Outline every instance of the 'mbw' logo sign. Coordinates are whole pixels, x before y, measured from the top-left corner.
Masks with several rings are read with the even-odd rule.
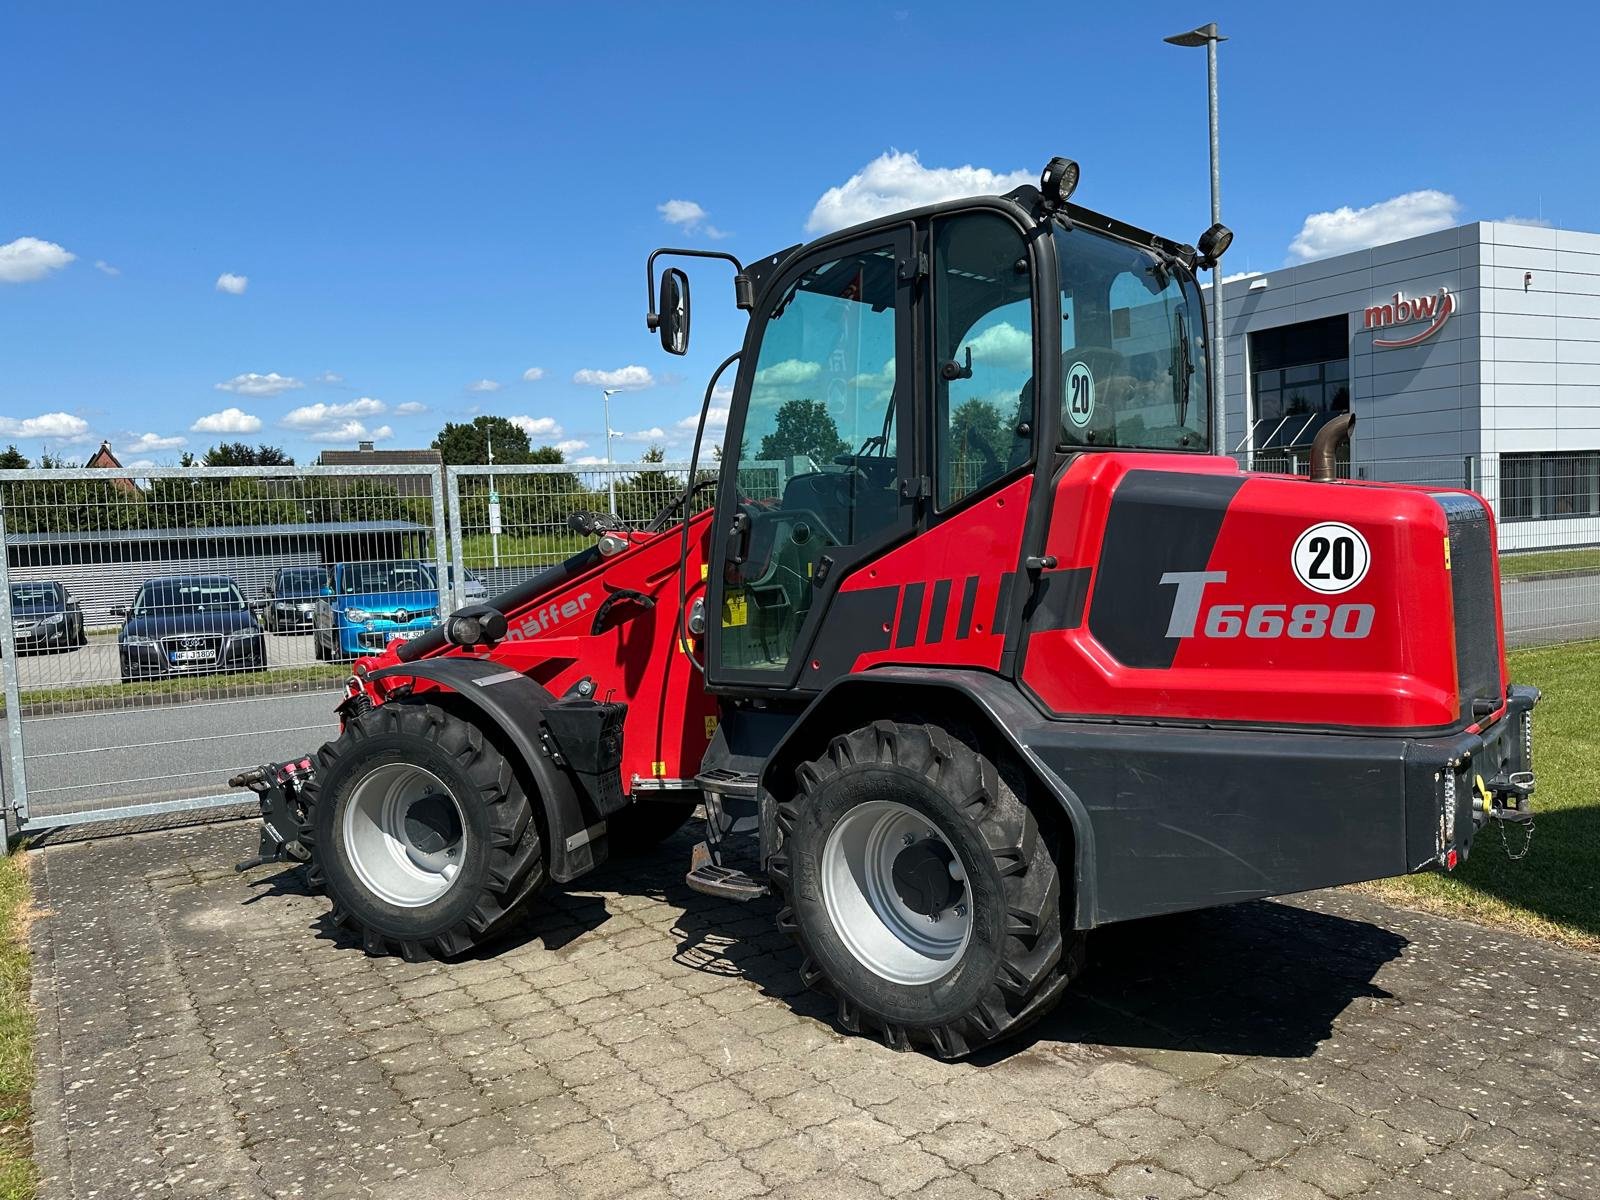
[[[1408,299],[1402,292],[1396,292],[1392,301],[1364,309],[1364,329],[1374,330],[1428,320],[1428,325],[1419,332],[1404,338],[1373,337],[1372,346],[1382,348],[1406,347],[1420,343],[1435,334],[1456,310],[1460,301],[1447,287],[1441,286],[1436,293]]]

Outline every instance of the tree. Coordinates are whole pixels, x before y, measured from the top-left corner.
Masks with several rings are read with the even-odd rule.
[[[681,481],[666,471],[644,469],[616,484],[617,509],[620,516],[631,523],[640,523],[651,519],[669,502],[681,493],[683,486]],[[665,449],[652,444],[639,459],[645,465],[665,462]]]
[[[830,463],[837,456],[849,453],[851,448],[840,435],[836,424],[823,402],[807,399],[796,399],[785,402],[778,410],[774,430],[763,437],[757,456],[761,459],[780,459],[792,456],[807,456],[819,464]]]
[[[1009,464],[1015,437],[1014,431],[1007,418],[995,404],[981,398],[972,398],[960,403],[950,415],[948,441],[946,445],[948,483],[953,495],[963,495],[1003,472]]]
[[[265,444],[253,447],[243,441],[219,444],[207,450],[200,461],[201,465],[213,467],[258,466],[294,466],[293,458],[285,454],[281,448]],[[192,461],[183,465],[191,465]]]
[[[443,462],[447,465],[487,465],[489,444],[492,439],[495,462],[510,465],[549,460],[535,458],[527,433],[505,417],[486,414],[477,416],[471,423],[447,423],[432,443],[432,447],[440,451]],[[541,446],[540,451],[559,455],[554,461],[560,462],[559,451]]]
[[[30,465],[28,460],[13,443],[7,447],[5,451],[0,452],[0,469],[25,469]]]

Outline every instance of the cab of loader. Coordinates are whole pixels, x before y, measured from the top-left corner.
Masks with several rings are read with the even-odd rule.
[[[262,795],[264,854],[301,858],[334,902],[334,920],[373,954],[453,958],[516,924],[539,892],[670,835],[704,808],[685,882],[695,891],[740,900],[772,893],[805,983],[833,995],[840,1027],[953,1058],[1022,1030],[1053,1006],[1082,965],[1087,931],[1110,923],[1458,864],[1488,822],[1531,819],[1533,690],[1506,674],[1493,514],[1471,491],[1335,479],[1348,412],[1318,432],[1310,478],[1250,473],[1213,450],[1205,314],[1194,272],[1214,268],[1232,235],[1215,225],[1191,248],[1071,204],[1077,165],[1055,158],[1035,186],[889,216],[747,264],[724,252],[659,249],[648,260],[649,325],[673,355],[689,349],[689,275],[661,258],[719,259],[734,269],[735,303],[751,315],[742,345],[710,377],[684,493],[642,528],[592,512],[570,518],[595,543],[492,600],[453,612],[437,629],[353,664],[339,735],[312,756],[237,777]],[[735,371],[720,472],[699,482],[700,444],[718,381]]]
[[[688,281],[677,267],[662,272],[658,313],[653,265],[660,256],[725,258],[736,270],[736,301],[753,312],[738,366],[724,446],[708,609],[706,672],[712,686],[761,690],[817,687],[832,674],[811,652],[825,634],[836,593],[857,565],[1073,453],[1115,449],[1201,455],[1212,451],[1204,310],[1195,276],[1232,238],[1221,225],[1206,232],[1203,253],[1069,204],[1077,165],[1058,158],[1045,171],[1040,188],[959,200],[849,229],[746,266],[726,254],[662,249],[650,256],[650,324],[670,354],[688,350],[690,321]]]

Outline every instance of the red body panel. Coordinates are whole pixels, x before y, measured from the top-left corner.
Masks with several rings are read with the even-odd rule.
[[[861,653],[846,670],[860,670],[886,663],[998,668],[1005,641],[1004,629],[995,627],[996,608],[1003,582],[1016,568],[1033,480],[1025,477],[980,500],[920,536],[898,546],[849,575],[840,587],[842,593],[890,586],[900,590],[888,649]],[[970,618],[964,629],[961,620],[968,588],[972,591]],[[936,607],[932,600],[943,583],[946,603]],[[814,659],[813,670],[827,672],[831,665]],[[919,603],[915,585],[922,585]]]
[[[606,559],[522,609],[506,614],[513,635],[493,649],[492,659],[510,670],[521,671],[559,697],[586,675],[595,681],[595,699],[626,701],[628,708],[624,730],[621,776],[624,792],[632,792],[635,779],[693,779],[715,728],[716,702],[705,690],[702,677],[678,643],[680,526],[658,534],[633,534],[633,547]],[[687,566],[690,603],[700,592],[710,515],[702,514],[692,523]],[[590,633],[596,610],[609,593],[633,590],[656,600],[652,609],[621,601],[599,634]],[[365,663],[373,670],[397,664],[391,650]]]
[[[1029,642],[1022,680],[1048,708],[1056,713],[1339,727],[1417,729],[1456,723],[1459,707],[1445,513],[1427,490],[1346,482],[1313,485],[1288,476],[1244,475],[1227,508],[1204,568],[1227,578],[1206,584],[1193,636],[1183,637],[1168,668],[1126,667],[1096,638],[1088,620],[1072,628],[1034,631]],[[1094,605],[1112,498],[1127,472],[1156,470],[1240,476],[1228,459],[1111,453],[1081,456],[1068,468],[1057,487],[1047,545],[1060,570],[1089,570],[1087,610]],[[1265,605],[1284,615],[1308,603],[1336,611],[1341,605],[1371,605],[1371,630],[1362,638],[1204,636],[1208,614],[1217,606],[1232,605],[1237,614]],[[1330,519],[1357,528],[1371,548],[1370,565],[1360,583],[1339,595],[1322,595],[1301,582],[1292,566],[1292,550],[1302,531]]]

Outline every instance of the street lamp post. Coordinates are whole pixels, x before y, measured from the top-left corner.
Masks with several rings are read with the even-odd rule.
[[[621,389],[604,389],[603,396],[606,449],[606,460],[608,468],[608,490],[610,514],[615,518],[616,512],[614,471],[609,469],[613,466],[612,443],[613,434],[609,417],[609,399]]]
[[[492,443],[492,431],[490,423],[485,422],[487,458],[489,469],[488,482],[489,486],[488,509],[492,548],[492,563],[497,569],[500,565],[500,557],[498,543],[502,525],[499,499],[493,469],[494,461]]]
[[[1166,43],[1191,48],[1206,46],[1207,52],[1211,217],[1213,225],[1221,222],[1218,117],[1217,44],[1227,38],[1221,36],[1214,21],[1190,31],[1165,38]],[[1223,343],[1221,329],[1222,289],[1220,263],[1213,265],[1211,320],[1211,349],[1216,440],[1219,450],[1226,453],[1226,405]]]

